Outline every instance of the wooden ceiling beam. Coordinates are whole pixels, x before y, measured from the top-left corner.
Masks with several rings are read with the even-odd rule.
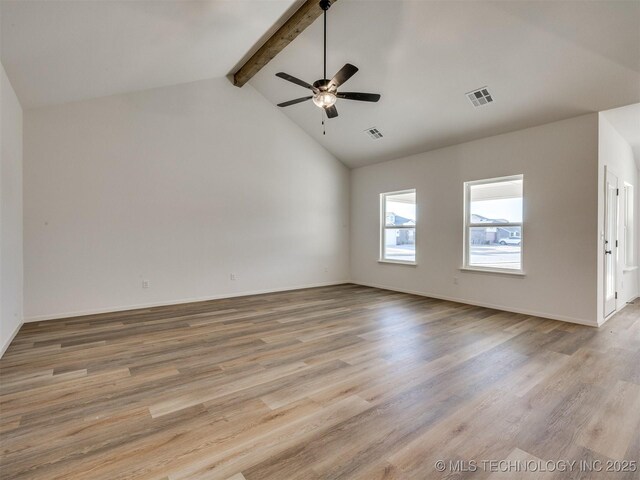
[[[233,84],[240,88],[256,74],[270,61],[320,16],[323,12],[319,5],[319,0],[306,0],[276,32],[270,37],[266,41],[233,75]],[[338,0],[332,0],[333,3]]]

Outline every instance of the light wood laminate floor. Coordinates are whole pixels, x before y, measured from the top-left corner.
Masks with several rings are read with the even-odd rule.
[[[515,466],[550,460],[583,462],[584,467],[616,461],[640,459],[640,305],[631,305],[600,329],[354,285],[337,286],[25,324],[0,362],[1,473],[3,479],[171,479],[259,480],[497,478],[567,479],[582,478],[638,479],[638,472],[585,472],[576,467],[565,472],[501,473],[485,462],[508,459]],[[436,472],[436,461],[445,461],[445,473]],[[451,473],[456,460],[460,468],[474,471]]]

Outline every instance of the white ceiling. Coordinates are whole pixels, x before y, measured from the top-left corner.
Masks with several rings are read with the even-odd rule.
[[[635,160],[640,170],[640,103],[609,110],[602,113],[616,130],[629,144],[633,151]]]
[[[281,110],[348,166],[358,166],[599,110],[640,102],[640,1],[468,1],[338,0],[329,12],[328,70],[332,74],[348,61],[361,69],[342,89],[383,94],[378,104],[338,100],[339,117],[328,121],[326,136],[321,135],[320,112],[310,101]],[[302,0],[152,1],[105,0],[99,1],[1,0],[1,60],[24,107],[28,108],[227,75],[253,47]],[[305,95],[307,91],[273,76],[281,70],[311,82],[321,76],[322,22],[318,20],[273,60],[250,83],[274,104]],[[474,109],[464,93],[487,84],[496,102]],[[372,141],[362,130],[375,125],[383,132],[384,138]]]
[[[28,108],[225,76],[279,19],[289,8],[301,0],[246,0],[208,1],[118,0],[81,1],[38,0],[1,0],[1,59],[24,108]]]
[[[307,102],[284,108],[285,113],[345,163],[353,167],[428,150],[461,142],[640,101],[640,2],[554,1],[511,1],[497,2],[475,1],[372,1],[340,0],[329,10],[328,75],[332,74],[348,61],[361,69],[345,86],[343,90],[382,93],[382,99],[376,104],[338,100],[339,117],[328,121],[326,137],[322,135],[319,109]],[[274,76],[277,71],[284,71],[309,82],[322,77],[322,22],[315,22],[250,82],[274,104],[306,95],[304,89]],[[472,106],[464,93],[486,85],[494,95],[495,103],[478,108]],[[385,136],[373,141],[362,131],[371,126],[377,126]]]

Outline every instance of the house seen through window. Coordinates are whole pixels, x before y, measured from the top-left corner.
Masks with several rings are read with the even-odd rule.
[[[385,193],[381,195],[381,216],[382,222],[381,241],[381,261],[385,261],[405,263],[415,263],[416,219],[416,189],[397,192]]]
[[[465,183],[465,237],[464,267],[491,270],[522,271],[522,256],[523,240],[522,236],[523,218],[523,175]]]

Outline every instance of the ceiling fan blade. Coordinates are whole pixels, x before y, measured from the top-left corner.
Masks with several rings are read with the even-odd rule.
[[[336,108],[335,105],[332,106],[324,109],[326,113],[328,118],[333,118],[338,116],[338,113]]]
[[[276,73],[276,76],[303,87],[315,91],[314,87],[308,83],[304,81],[283,72],[278,72],[280,73]]]
[[[377,102],[381,98],[380,94],[367,93],[355,92],[339,92],[335,95],[339,98],[351,100],[371,102]]]
[[[347,63],[337,72],[331,80],[330,84],[337,88],[344,83],[355,74],[358,70],[358,68],[351,64]]]
[[[292,105],[303,102],[309,100],[313,98],[312,96],[306,96],[308,97],[303,97],[292,100],[278,104],[276,105],[279,107],[284,107]]]

